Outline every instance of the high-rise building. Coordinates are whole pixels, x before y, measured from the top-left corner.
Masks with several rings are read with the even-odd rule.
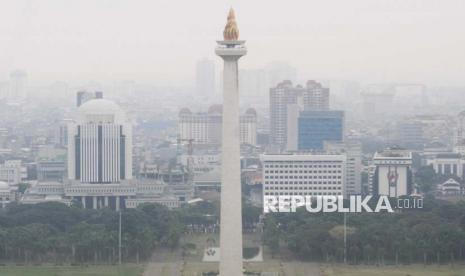
[[[298,104],[289,104],[287,107],[287,122],[286,129],[287,127],[286,136],[286,150],[289,151],[297,151],[298,149],[298,132],[299,128],[298,124],[298,120],[300,113],[302,110],[302,106]]]
[[[222,138],[222,125],[223,109],[221,105],[211,105],[207,112],[199,113],[193,113],[187,108],[183,108],[179,113],[178,137],[183,140],[191,140],[195,144],[206,144],[217,145],[221,144]],[[240,115],[240,140],[241,144],[245,144],[256,145],[257,129],[257,114],[255,109],[250,108],[242,115]]]
[[[411,149],[423,149],[425,143],[424,130],[424,126],[422,122],[413,119],[411,120],[404,120],[397,122],[397,134],[398,144],[403,147]]]
[[[302,85],[293,86],[291,81],[283,81],[275,87],[270,89],[270,117],[271,139],[271,143],[281,149],[288,148],[288,124],[294,123],[296,110],[321,111],[325,111],[329,109],[329,89],[322,87],[322,85],[315,81],[311,80],[307,82],[305,87],[301,86]],[[293,147],[291,142],[289,148]]]
[[[117,104],[111,101],[102,99],[94,99],[86,103],[79,108],[79,114],[76,123],[68,128],[69,135],[68,139],[69,149],[68,153],[69,159],[69,177],[74,180],[77,180],[83,183],[117,183],[122,180],[132,179],[132,131],[130,123],[128,122],[124,113]]]
[[[240,138],[241,144],[246,144],[255,146],[257,143],[257,113],[255,109],[251,108],[250,108],[246,110],[245,114],[240,116]]]
[[[132,179],[132,128],[125,114],[117,104],[111,101],[103,99],[92,99],[79,107],[77,120],[68,126],[68,174],[71,184],[65,187],[65,194],[75,199],[80,198],[84,207],[92,204],[93,208],[101,206],[113,206],[117,209],[125,205],[123,201],[129,196],[135,195],[135,188],[127,181]]]
[[[380,152],[376,152],[373,158],[374,169],[371,177],[370,190],[373,195],[386,195],[392,197],[396,197],[413,194],[413,180],[411,167],[412,163],[412,153],[408,151],[398,148],[390,148]]]
[[[9,98],[14,99],[23,99],[27,97],[27,73],[23,71],[18,70],[10,73],[9,94]]]
[[[329,110],[329,88],[325,88],[319,83],[313,80],[309,80],[306,84],[306,88],[303,94],[303,101],[305,110],[309,110],[322,111]]]
[[[213,61],[207,58],[203,58],[196,63],[196,95],[204,97],[214,97],[216,89],[215,74],[215,65]]]
[[[261,155],[261,159],[263,166],[263,195],[300,195],[304,196],[327,195],[344,195],[346,167],[346,154],[321,154],[299,153],[297,154],[269,154]]]
[[[323,150],[324,142],[326,141],[341,142],[344,140],[344,111],[301,111],[298,120],[298,150]]]
[[[294,87],[290,81],[283,81],[275,87],[270,89],[270,126],[271,144],[275,145],[282,148],[286,145],[287,139],[287,121],[288,105],[298,104],[299,98],[302,94],[302,88],[298,86]]]

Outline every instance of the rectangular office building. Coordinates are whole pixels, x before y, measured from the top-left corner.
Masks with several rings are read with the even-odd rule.
[[[342,154],[313,154],[267,154],[261,155],[262,166],[263,170],[263,195],[300,195],[304,196],[329,195],[344,195],[344,187],[346,168],[346,155]]]
[[[301,111],[298,120],[298,150],[323,150],[324,146],[324,142],[342,142],[344,135],[344,111]]]

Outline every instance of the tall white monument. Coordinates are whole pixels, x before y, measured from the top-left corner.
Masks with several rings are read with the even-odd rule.
[[[220,262],[220,276],[236,276],[243,275],[242,242],[242,220],[240,162],[240,138],[239,115],[238,67],[238,61],[247,51],[244,45],[245,41],[238,40],[239,32],[236,24],[234,12],[232,8],[229,12],[226,25],[223,33],[224,41],[217,41],[218,45],[215,51],[224,61],[223,82],[223,105],[222,166],[221,209],[220,244],[221,251]]]

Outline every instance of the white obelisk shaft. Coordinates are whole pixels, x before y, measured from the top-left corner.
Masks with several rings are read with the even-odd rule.
[[[242,241],[241,183],[240,160],[240,138],[239,115],[238,71],[238,59],[245,54],[245,47],[241,47],[244,42],[224,48],[217,48],[216,53],[223,58],[224,62],[223,90],[223,114],[222,147],[222,174],[221,197],[220,252],[220,276],[243,276]]]

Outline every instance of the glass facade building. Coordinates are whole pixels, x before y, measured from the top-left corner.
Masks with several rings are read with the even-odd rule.
[[[343,141],[344,123],[344,111],[301,111],[298,120],[298,150],[323,150],[324,146],[324,141]]]

